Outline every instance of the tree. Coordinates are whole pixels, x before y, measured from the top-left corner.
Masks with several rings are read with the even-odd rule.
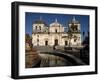
[[[25,37],[25,43],[29,45],[29,46],[31,50],[33,46],[32,43],[32,39],[30,35],[28,34],[26,34]]]
[[[69,40],[69,48],[71,44],[71,40],[73,36],[73,35],[71,30],[68,30],[68,36],[67,36]]]
[[[84,41],[85,32],[83,30],[83,39]]]

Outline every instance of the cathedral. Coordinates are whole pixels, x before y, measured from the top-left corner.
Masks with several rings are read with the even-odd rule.
[[[65,27],[56,20],[58,19],[53,20],[55,21],[48,25],[46,25],[48,24],[44,22],[43,19],[40,18],[40,19],[33,22],[32,29],[33,27],[32,31],[33,29],[32,36],[32,42],[33,46],[55,46],[53,45],[62,46],[70,46],[68,45],[73,46],[81,46],[81,31],[80,33],[81,26],[80,22],[75,19],[75,17],[74,17],[71,19],[72,20],[67,23],[69,24],[65,26],[67,27]],[[66,28],[68,29],[65,29]]]

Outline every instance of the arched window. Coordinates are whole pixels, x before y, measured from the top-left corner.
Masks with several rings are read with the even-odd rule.
[[[55,39],[54,41],[54,45],[58,45],[58,39]]]
[[[76,25],[75,24],[74,30],[77,31],[78,30],[78,26]]]
[[[48,44],[48,41],[45,41],[45,46],[49,45]]]
[[[56,34],[57,33],[57,29],[55,29]]]
[[[37,39],[37,42],[39,42],[39,39]]]
[[[37,26],[35,26],[36,31],[37,30]]]
[[[39,46],[39,39],[37,39],[37,46]]]
[[[74,39],[74,41],[75,43],[77,39]]]
[[[36,36],[39,37],[39,35]]]
[[[65,41],[65,45],[68,45],[68,41]]]
[[[39,26],[40,31],[41,30],[41,26]]]

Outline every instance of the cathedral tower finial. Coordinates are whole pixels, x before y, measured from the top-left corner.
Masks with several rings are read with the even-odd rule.
[[[76,21],[75,17],[74,15],[72,20],[75,21]]]
[[[42,17],[40,15],[40,20],[42,20]]]
[[[56,24],[58,22],[56,18],[55,20]]]

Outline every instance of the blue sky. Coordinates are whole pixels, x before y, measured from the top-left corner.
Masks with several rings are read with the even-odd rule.
[[[40,16],[44,22],[48,25],[49,25],[55,21],[56,18],[57,20],[57,21],[65,27],[68,27],[68,22],[72,20],[74,16],[75,18],[75,19],[79,21],[81,25],[81,35],[83,31],[85,32],[89,31],[89,16],[87,15],[80,15],[76,14],[78,15],[70,14],[60,14],[56,13],[58,14],[44,13],[40,13],[26,12],[25,15],[25,33],[27,33],[31,35],[32,33],[32,25],[36,19],[37,20],[40,19]]]

